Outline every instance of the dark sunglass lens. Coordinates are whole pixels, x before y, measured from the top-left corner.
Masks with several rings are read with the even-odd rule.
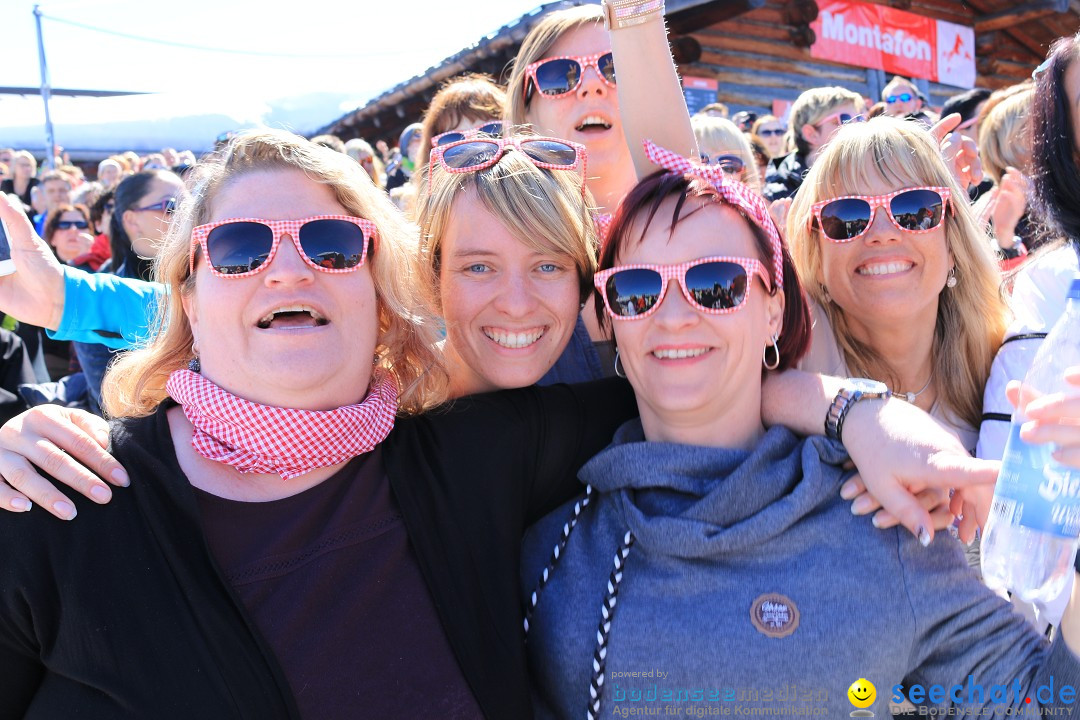
[[[493,142],[475,141],[447,148],[443,154],[443,160],[447,166],[456,169],[461,169],[479,166],[495,158],[499,152],[499,145]]]
[[[562,142],[546,140],[525,140],[521,142],[521,149],[535,161],[553,165],[566,166],[573,166],[577,159],[577,152],[575,148]]]
[[[210,263],[216,271],[226,275],[250,272],[258,268],[266,261],[272,247],[273,233],[269,227],[260,223],[246,222],[236,222],[222,225],[210,231],[206,243]]]
[[[464,138],[464,134],[457,132],[445,133],[437,139],[437,146],[445,145],[465,139]]]
[[[846,240],[854,238],[864,232],[870,223],[871,211],[869,204],[863,200],[855,199],[841,199],[829,203],[822,208],[820,215],[823,233],[829,238],[835,240]]]
[[[663,284],[661,276],[655,270],[639,269],[619,271],[607,279],[605,289],[608,305],[615,314],[624,317],[631,317],[648,311],[659,301]]]
[[[944,203],[942,197],[936,192],[929,190],[911,190],[900,194],[893,198],[890,203],[890,208],[893,217],[899,226],[907,230],[928,230],[937,227],[941,222],[944,210]]]
[[[612,53],[606,53],[599,58],[597,65],[600,73],[603,78],[609,82],[615,83],[616,79]]]
[[[88,229],[88,224],[84,221],[59,221],[57,225],[58,229]]]
[[[164,212],[168,214],[172,214],[176,210],[177,204],[177,200],[174,198],[170,198],[162,202],[162,207]]]
[[[322,219],[307,222],[298,230],[301,246],[309,259],[318,266],[328,269],[347,269],[356,267],[362,262],[365,242],[363,232],[360,227],[348,221],[333,219]]]
[[[541,92],[546,95],[560,95],[572,91],[577,86],[582,74],[582,68],[577,61],[566,59],[553,59],[542,64],[536,68],[536,76],[537,84]]]
[[[686,289],[697,304],[706,309],[730,309],[740,306],[745,299],[748,283],[745,269],[737,263],[725,261],[712,261],[693,266],[686,273]]]
[[[501,137],[502,133],[502,122],[494,122],[481,126],[478,130],[478,134],[482,136],[497,137]]]
[[[712,162],[721,167],[726,173],[733,174],[741,172],[744,168],[744,162],[737,156],[728,154],[719,156]]]

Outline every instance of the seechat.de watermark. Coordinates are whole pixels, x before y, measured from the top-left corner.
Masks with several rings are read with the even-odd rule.
[[[969,675],[966,684],[956,684],[948,686],[937,684],[927,685],[913,684],[906,687],[900,684],[893,686],[891,700],[895,703],[901,703],[907,700],[916,705],[927,703],[936,705],[951,704],[955,706],[979,706],[988,705],[1021,706],[1034,704],[1045,705],[1056,703],[1067,705],[1074,703],[1077,697],[1077,689],[1070,685],[1055,686],[1054,677],[1049,678],[1049,682],[1025,693],[1020,679],[1014,679],[1011,683],[986,686],[974,681],[974,677]]]

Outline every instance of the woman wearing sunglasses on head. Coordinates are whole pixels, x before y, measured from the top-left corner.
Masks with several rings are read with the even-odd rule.
[[[451,143],[470,137],[499,137],[502,133],[502,118],[506,103],[505,91],[489,77],[481,74],[468,74],[446,81],[432,99],[420,124],[419,141],[412,180],[394,194],[395,201],[410,217],[414,217],[419,196],[423,193],[423,185],[431,151],[434,147]]]
[[[579,382],[602,377],[613,359],[599,360],[601,349],[587,354],[594,346],[578,317],[594,273],[597,233],[591,214],[591,199],[583,185],[587,163],[585,147],[553,138],[522,136],[501,139],[477,136],[433,148],[427,182],[419,200],[418,217],[425,256],[438,278],[439,307],[448,333],[444,348],[454,395],[558,382]],[[566,353],[572,361],[558,361]]]
[[[763,375],[796,364],[810,342],[810,315],[795,269],[763,202],[739,185],[660,150],[654,156],[675,173],[658,173],[636,186],[620,208],[595,281],[641,414],[620,428],[613,444],[582,467],[587,493],[531,529],[523,545],[522,580],[529,657],[537,688],[537,716],[598,718],[649,705],[720,711],[726,689],[747,688],[845,688],[852,678],[865,678],[879,687],[873,710],[887,714],[896,686],[932,678],[948,687],[969,678],[1017,678],[1022,694],[1013,693],[1004,704],[1020,710],[1039,685],[1080,682],[1080,611],[1070,608],[1062,634],[1052,647],[973,577],[955,543],[939,541],[924,549],[902,531],[881,532],[853,517],[838,495],[845,453],[822,438],[800,439],[783,428],[764,429],[760,413]],[[852,708],[847,694],[831,690],[814,705],[826,717],[845,717]],[[742,711],[777,709],[775,703],[746,701]],[[981,694],[966,703],[988,709],[1000,703]],[[955,695],[930,702],[965,706]],[[1055,694],[1048,704],[1068,704]]]

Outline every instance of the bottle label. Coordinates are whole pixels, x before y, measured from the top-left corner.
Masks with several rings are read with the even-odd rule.
[[[1065,538],[1074,539],[1080,536],[1080,474],[1052,460],[1050,444],[1030,445],[1019,438],[1019,423],[1014,423],[1011,428],[1000,473],[995,490],[994,511],[1001,521]]]

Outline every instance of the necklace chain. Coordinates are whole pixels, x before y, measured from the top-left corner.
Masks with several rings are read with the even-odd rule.
[[[910,392],[901,393],[893,392],[893,395],[905,400],[909,403],[914,404],[915,400],[928,389],[933,379],[933,373],[932,371],[928,379],[921,389],[914,393]]]

